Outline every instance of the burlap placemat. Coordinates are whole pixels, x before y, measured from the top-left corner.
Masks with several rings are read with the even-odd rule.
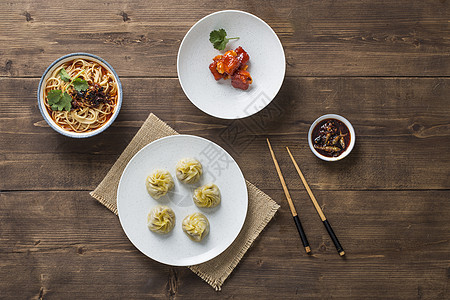
[[[237,265],[243,256],[267,224],[272,218],[280,206],[267,195],[252,184],[246,180],[249,195],[248,202],[248,213],[243,227],[240,233],[232,245],[221,254],[215,258],[207,262],[197,265],[188,267],[195,273],[208,283],[217,291],[221,290],[221,286]],[[169,126],[151,113],[130,143],[95,190],[89,194],[117,215],[118,214],[116,202],[117,189],[120,178],[124,169],[133,156],[142,148],[149,143],[160,138],[178,133]]]

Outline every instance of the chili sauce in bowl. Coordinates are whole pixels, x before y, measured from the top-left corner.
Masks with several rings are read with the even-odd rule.
[[[308,136],[308,141],[312,152],[318,157],[327,161],[332,161],[339,160],[348,155],[353,148],[355,141],[355,133],[353,127],[348,120],[341,116],[333,114],[329,114],[320,117],[311,125]]]

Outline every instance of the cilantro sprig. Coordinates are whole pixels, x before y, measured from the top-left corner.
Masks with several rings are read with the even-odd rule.
[[[68,94],[66,90],[72,85],[75,90],[80,91],[87,90],[89,87],[87,81],[78,77],[84,72],[84,70],[80,72],[74,77],[72,79],[64,68],[62,68],[59,73],[60,78],[65,82],[70,82],[63,90],[50,90],[47,96],[48,102],[52,110],[56,110],[61,111],[63,110],[70,111],[72,107],[72,97]]]
[[[50,90],[47,96],[48,102],[52,110],[57,110],[61,111],[63,110],[70,111],[72,107],[71,103],[72,101],[72,97],[66,92],[63,93],[61,90]]]
[[[227,35],[226,31],[222,28],[223,29],[215,30],[211,31],[209,41],[213,44],[214,48],[220,50],[224,50],[226,46],[229,41],[235,39],[239,39],[239,37],[228,38],[226,37]]]

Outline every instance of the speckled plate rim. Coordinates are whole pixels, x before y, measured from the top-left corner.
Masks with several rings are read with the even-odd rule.
[[[38,105],[41,114],[50,127],[62,135],[67,136],[73,138],[86,138],[94,136],[102,132],[108,128],[114,121],[119,113],[122,104],[123,94],[121,82],[116,72],[112,66],[106,61],[100,57],[89,53],[80,52],[76,52],[65,55],[59,58],[54,61],[47,67],[42,76],[39,82],[37,93],[37,97]],[[118,86],[118,95],[117,106],[115,111],[113,115],[106,124],[99,128],[93,131],[84,133],[80,133],[70,132],[63,129],[56,124],[48,114],[44,106],[41,93],[43,92],[43,85],[44,81],[47,77],[51,70],[58,66],[60,62],[68,58],[74,58],[77,57],[86,57],[91,58],[97,60],[104,65],[113,73],[114,77],[117,82]]]
[[[241,169],[235,160],[227,151],[217,144],[205,138],[193,135],[178,134],[164,137],[156,140],[146,145],[134,155],[128,163],[123,172],[120,179],[117,191],[117,206],[119,219],[121,226],[130,242],[143,254],[152,259],[161,263],[174,266],[190,266],[200,264],[215,258],[231,246],[241,232],[246,220],[248,211],[248,191],[245,179]],[[133,167],[134,160],[138,160],[152,149],[157,144],[165,143],[168,139],[178,139],[182,140],[186,138],[200,140],[205,142],[209,145],[213,145],[228,156],[232,161],[236,168],[236,175],[240,178],[236,179],[240,182],[240,192],[245,196],[240,200],[243,209],[240,214],[239,223],[237,223],[236,230],[231,233],[226,233],[229,237],[226,243],[221,244],[220,247],[208,248],[202,253],[192,258],[182,258],[164,257],[159,254],[146,251],[143,243],[148,243],[143,241],[141,236],[138,241],[132,237],[130,230],[130,223],[124,222],[129,218],[124,216],[122,209],[127,202],[123,195],[131,196],[124,192],[126,185],[124,177],[129,175]],[[148,197],[153,205],[160,203],[160,201]],[[175,230],[181,231],[179,222],[178,220]],[[174,176],[175,185],[183,185],[177,180]],[[183,237],[188,243],[192,243],[187,237]],[[198,209],[208,216],[205,210]],[[170,205],[176,212],[176,206]],[[219,210],[224,209],[223,207],[218,207]],[[188,144],[184,144],[184,147],[188,147]],[[210,218],[210,222],[215,220]]]
[[[240,119],[248,117],[257,113],[262,110],[269,105],[276,96],[280,90],[283,84],[285,76],[286,70],[286,58],[283,46],[278,36],[275,32],[264,20],[253,14],[244,11],[238,10],[222,10],[209,14],[202,18],[193,25],[188,31],[185,35],[179,47],[177,58],[177,73],[180,85],[184,93],[191,103],[199,109],[205,113],[214,117],[222,119]],[[180,74],[180,54],[183,50],[184,43],[189,37],[191,32],[193,32],[198,25],[207,19],[223,13],[237,13],[246,15],[256,19],[262,23],[273,35],[279,46],[281,50],[280,52],[283,58],[284,63],[282,67],[283,69],[283,76],[274,92],[273,96],[265,103],[259,106],[257,110],[251,113],[244,114],[240,116],[235,117],[227,116],[220,115],[212,113],[199,106],[196,102],[192,100],[192,96],[188,92],[181,79]]]

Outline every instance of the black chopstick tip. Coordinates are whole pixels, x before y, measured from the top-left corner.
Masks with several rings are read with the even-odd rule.
[[[345,253],[342,246],[341,245],[330,224],[326,218],[323,222],[323,223],[333,242],[340,256],[342,257],[346,254]]]
[[[305,246],[305,250],[307,254],[311,254],[311,251],[310,246],[307,246],[306,248]]]

